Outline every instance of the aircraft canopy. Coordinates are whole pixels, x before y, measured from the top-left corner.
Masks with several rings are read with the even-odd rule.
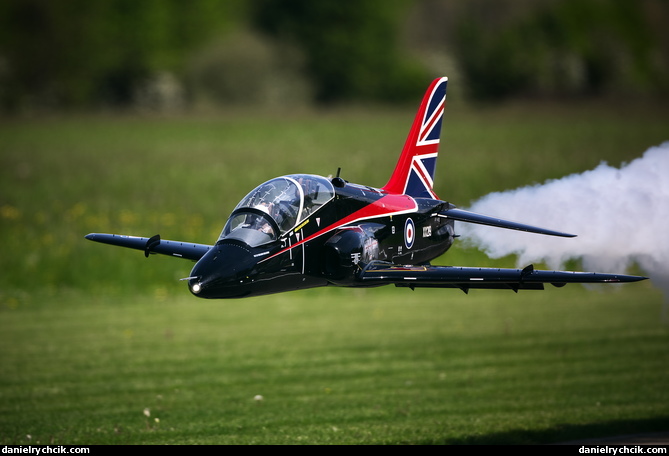
[[[235,239],[241,240],[252,246],[260,245],[277,239],[280,235],[289,231],[329,201],[334,198],[334,187],[328,179],[320,176],[300,174],[279,177],[266,182],[257,187],[244,197],[232,213],[218,240]]]

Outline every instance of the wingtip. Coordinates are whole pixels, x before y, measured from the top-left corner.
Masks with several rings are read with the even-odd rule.
[[[618,282],[623,283],[636,282],[640,281],[647,280],[650,278],[648,277],[643,276],[627,275],[617,275],[614,280],[611,280],[611,282]]]

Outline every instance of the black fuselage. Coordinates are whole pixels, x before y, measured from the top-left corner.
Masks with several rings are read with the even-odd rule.
[[[189,283],[191,292],[200,298],[240,298],[329,285],[350,286],[364,286],[357,278],[357,272],[372,260],[380,260],[395,264],[425,264],[442,254],[452,245],[454,237],[453,221],[437,214],[449,206],[445,201],[423,198],[413,198],[406,195],[391,195],[378,189],[339,181],[335,181],[335,197],[300,223],[271,242],[253,247],[239,239],[222,239],[197,262],[190,275]]]

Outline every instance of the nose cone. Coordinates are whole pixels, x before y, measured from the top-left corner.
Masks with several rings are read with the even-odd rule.
[[[191,293],[198,297],[207,298],[230,298],[243,297],[249,293],[247,282],[257,261],[253,256],[248,245],[239,241],[232,240],[221,242],[210,249],[196,264],[190,274],[189,286]]]

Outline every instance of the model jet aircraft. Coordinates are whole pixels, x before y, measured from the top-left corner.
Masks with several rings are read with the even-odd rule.
[[[394,171],[386,185],[379,189],[347,182],[337,174],[333,179],[303,173],[273,178],[250,191],[233,210],[216,243],[209,245],[164,240],[157,235],[150,238],[94,233],[85,236],[89,240],[141,250],[147,255],[157,253],[197,261],[187,280],[191,293],[201,298],[241,298],[322,286],[366,287],[393,284],[399,287],[433,287],[458,288],[466,292],[473,289],[541,290],[546,282],[559,287],[569,283],[603,283],[640,281],[646,277],[603,273],[536,270],[531,265],[522,269],[434,266],[429,262],[447,251],[456,239],[455,222],[467,222],[554,236],[570,237],[574,235],[463,211],[436,196],[433,186],[448,79],[444,77],[433,81],[427,90]]]

